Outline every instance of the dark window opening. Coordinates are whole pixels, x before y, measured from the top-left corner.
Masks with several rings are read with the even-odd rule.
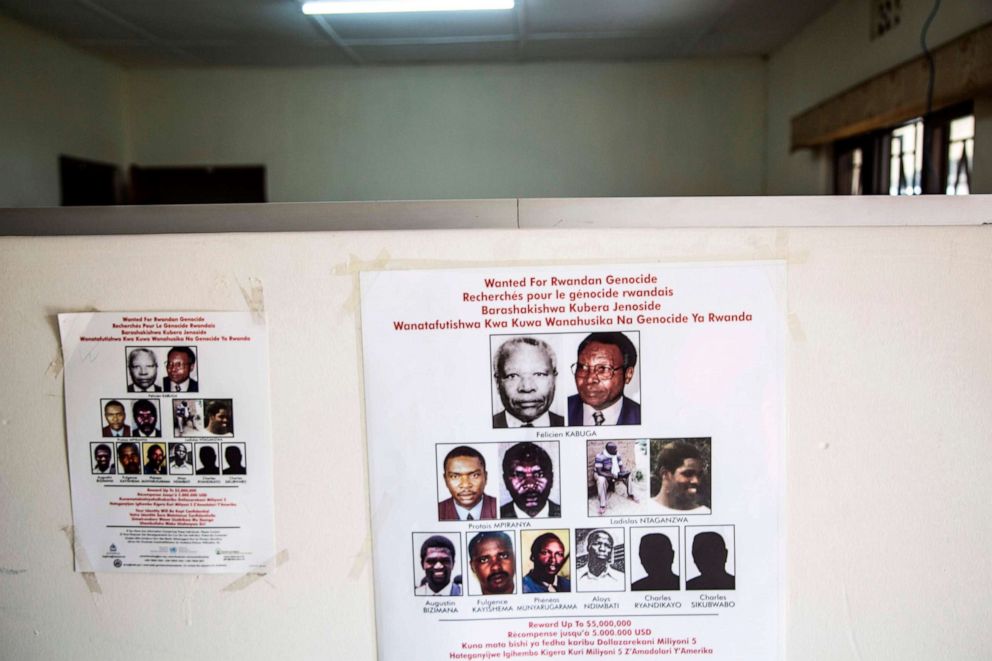
[[[119,168],[115,165],[68,156],[59,155],[59,170],[61,201],[62,206],[98,206],[122,204],[124,196],[124,188]]]
[[[974,117],[970,101],[900,125],[854,137],[834,143],[834,193],[840,195],[872,195],[969,194],[974,147]]]
[[[257,203],[266,201],[265,188],[265,166],[172,167],[148,167],[132,166],[130,170],[131,204],[200,204],[223,203]]]
[[[950,121],[948,125],[948,144],[947,163],[945,180],[945,193],[949,195],[957,195],[970,194],[971,167],[974,156],[974,135],[975,121],[973,115],[968,115]]]
[[[253,203],[266,202],[265,166],[217,166],[153,167],[131,166],[126,178],[117,165],[61,155],[59,159],[61,202],[63,206],[103,206],[125,204],[145,205],[235,203]]]

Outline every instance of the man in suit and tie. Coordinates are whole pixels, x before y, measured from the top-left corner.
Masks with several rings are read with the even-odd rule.
[[[548,452],[535,443],[523,442],[512,446],[506,451],[502,464],[503,481],[511,500],[500,508],[500,518],[534,518],[561,517],[561,506],[549,499],[554,482],[553,462]]]
[[[438,503],[438,520],[476,520],[497,518],[497,502],[495,498],[484,493],[487,481],[486,463],[481,453],[469,446],[458,446],[447,454],[443,463],[443,479],[452,497]]]
[[[554,399],[557,372],[555,354],[549,345],[542,340],[531,337],[514,337],[504,342],[494,356],[493,375],[504,410],[493,415],[493,428],[545,427],[564,427],[564,417],[549,410]]]
[[[156,383],[158,363],[155,353],[150,349],[141,347],[133,349],[128,355],[128,365],[131,382],[127,387],[127,392],[161,392],[162,388]]]
[[[620,332],[597,332],[589,335],[579,344],[576,363],[571,366],[578,394],[568,397],[568,425],[575,426],[639,425],[641,421],[639,404],[624,395],[624,388],[634,376],[637,359],[637,350],[628,336]]]
[[[130,426],[124,423],[126,415],[124,405],[119,401],[115,400],[111,400],[104,405],[104,415],[108,424],[102,428],[102,436],[106,438],[118,437],[127,437],[132,436]]]
[[[161,431],[157,423],[157,418],[158,414],[156,404],[147,399],[141,399],[135,401],[132,406],[133,420],[135,424],[134,431],[134,436],[141,437],[161,437]]]
[[[166,368],[168,376],[163,379],[163,391],[168,392],[198,392],[198,381],[190,377],[196,363],[195,352],[189,347],[185,346],[177,346],[170,349],[167,355]]]

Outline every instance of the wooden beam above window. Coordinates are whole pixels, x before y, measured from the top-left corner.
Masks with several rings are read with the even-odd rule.
[[[791,150],[814,147],[870,131],[894,125],[924,115],[929,72],[926,58],[921,55],[822,102],[791,120]],[[932,51],[936,70],[932,111],[963,101],[975,98],[992,90],[992,22],[960,37]]]

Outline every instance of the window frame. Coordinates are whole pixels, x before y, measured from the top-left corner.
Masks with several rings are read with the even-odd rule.
[[[904,122],[834,142],[833,147],[833,194],[889,195],[891,135],[895,129],[914,123],[919,117]],[[973,102],[969,100],[931,113],[923,118],[921,194],[945,194],[949,165],[950,123],[955,120],[973,114]],[[860,193],[847,191],[846,178],[851,172],[846,167],[845,159],[857,149],[861,149],[862,159],[860,178]]]

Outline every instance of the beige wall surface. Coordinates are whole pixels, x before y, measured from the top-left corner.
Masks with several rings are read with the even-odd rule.
[[[60,154],[119,165],[126,161],[125,77],[122,69],[69,47],[58,40],[0,16],[0,207],[54,206],[60,203],[58,158]]]
[[[869,39],[870,3],[865,0],[839,0],[833,7],[771,56],[768,65],[768,104],[766,148],[768,156],[765,194],[774,195],[830,194],[832,185],[831,160],[827,150],[801,150],[790,154],[790,119],[827,99],[871,77],[921,55],[920,38],[923,25],[934,5],[933,0],[902,0],[901,23],[894,29],[874,41]],[[928,33],[927,44],[931,49],[992,20],[992,2],[969,0],[945,0],[941,5]],[[992,169],[992,153],[983,147],[981,154],[976,148],[975,171]],[[992,109],[986,104],[976,108],[986,125],[991,121],[985,117]],[[989,175],[979,173],[983,186],[973,192],[992,192],[984,183]],[[926,89],[920,89],[921,100],[926,97]]]
[[[367,476],[361,466],[331,472],[321,466],[337,453],[365,453],[357,279],[360,270],[561,263],[724,261],[778,258],[787,261],[787,433],[784,516],[784,615],[787,658],[795,660],[984,658],[992,644],[982,587],[992,583],[992,565],[985,560],[992,541],[992,482],[983,478],[991,466],[992,354],[987,348],[992,309],[987,292],[992,266],[992,231],[989,227],[585,229],[338,232],[18,238],[0,238],[5,373],[0,394],[0,658],[22,660],[68,658],[373,659],[375,654]],[[74,574],[57,312],[96,310],[243,310],[250,300],[262,303],[269,327],[278,568],[266,577]],[[685,224],[697,214],[693,202],[682,200],[659,210],[659,217]],[[805,213],[800,200],[788,210],[768,211],[767,222]],[[933,216],[953,217],[958,201],[946,200]],[[604,208],[597,223],[609,224],[617,213]],[[185,281],[162,276],[182,266]]]

